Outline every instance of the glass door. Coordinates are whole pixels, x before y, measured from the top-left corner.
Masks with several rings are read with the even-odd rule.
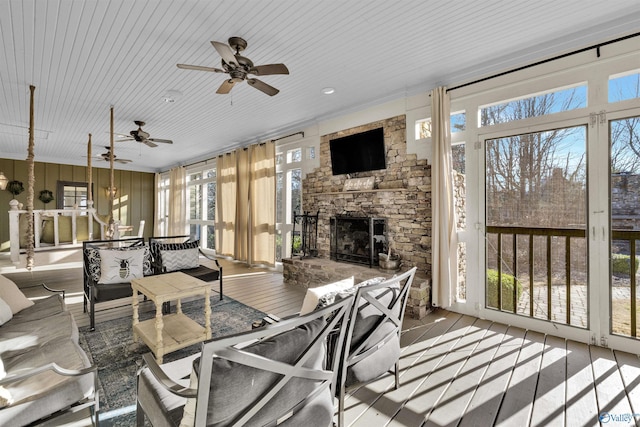
[[[493,138],[485,140],[486,277],[484,306],[492,317],[505,317],[501,313],[518,315],[522,326],[545,322],[544,331],[550,324],[558,333],[559,325],[571,326],[573,337],[578,330],[582,340],[588,340],[589,316],[589,288],[587,222],[587,125],[577,125],[569,127],[551,129]]]
[[[609,156],[609,209],[610,213],[609,228],[609,283],[607,299],[609,307],[603,307],[601,312],[609,312],[611,316],[603,317],[609,322],[602,322],[602,330],[609,334],[602,334],[603,343],[636,352],[640,335],[640,298],[638,286],[640,282],[639,268],[640,264],[640,111],[630,111],[608,116]]]

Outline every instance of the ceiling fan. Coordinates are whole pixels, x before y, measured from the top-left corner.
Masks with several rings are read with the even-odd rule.
[[[251,86],[263,92],[268,95],[273,96],[277,94],[279,90],[255,78],[248,77],[249,74],[260,76],[279,74],[290,74],[288,69],[283,63],[262,65],[254,65],[251,60],[239,54],[247,47],[247,42],[240,37],[235,36],[228,39],[229,45],[215,41],[211,41],[211,43],[221,57],[222,69],[218,68],[202,66],[182,64],[177,64],[177,68],[229,74],[230,78],[226,80],[221,84],[216,93],[221,94],[225,94],[229,93],[235,84],[240,82],[245,81]]]
[[[173,140],[154,138],[149,138],[150,134],[141,129],[146,123],[142,121],[133,121],[138,127],[138,129],[130,131],[130,135],[122,134],[117,134],[118,136],[124,138],[117,141],[117,142],[128,141],[136,141],[144,144],[150,147],[157,147],[157,143],[161,143],[172,144]]]
[[[95,157],[98,159],[102,159],[108,162],[110,161],[111,151],[109,146],[105,146],[105,150],[106,148],[107,152]],[[114,162],[118,163],[125,164],[132,162],[132,160],[126,159],[117,158],[117,157],[114,153],[113,158],[114,156]]]

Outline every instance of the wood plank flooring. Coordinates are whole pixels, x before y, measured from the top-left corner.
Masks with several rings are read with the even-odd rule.
[[[436,310],[421,320],[405,319],[400,364],[400,387],[395,390],[392,374],[353,389],[347,395],[345,419],[347,425],[357,427],[392,426],[414,427],[431,426],[595,426],[640,425],[640,358],[636,355],[588,345],[442,310]],[[265,312],[283,316],[297,312],[304,295],[304,289],[283,284],[281,274],[266,269],[248,268],[242,264],[222,260],[224,272],[224,295]],[[65,271],[59,275],[67,286],[69,304],[79,324],[87,324],[88,318],[82,311],[82,300],[75,301],[82,288],[73,272]],[[112,316],[130,316],[131,309],[129,305],[109,310],[98,316],[98,322]],[[86,418],[72,421],[65,425],[81,426],[87,423]],[[37,297],[38,289],[30,287],[24,291],[31,297]],[[46,275],[53,287],[56,282],[56,274],[52,271]]]

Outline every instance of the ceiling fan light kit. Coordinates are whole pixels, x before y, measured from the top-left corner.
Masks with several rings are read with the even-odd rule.
[[[251,86],[270,96],[276,95],[280,91],[272,86],[248,75],[254,75],[261,76],[281,74],[290,74],[288,69],[283,63],[261,65],[255,66],[249,58],[239,55],[247,46],[247,42],[241,37],[234,36],[229,38],[228,45],[217,41],[211,41],[211,43],[221,57],[221,65],[222,69],[218,68],[184,64],[177,64],[178,68],[190,70],[204,71],[228,74],[230,78],[222,82],[216,93],[221,94],[228,94],[236,83],[240,83],[245,80]]]

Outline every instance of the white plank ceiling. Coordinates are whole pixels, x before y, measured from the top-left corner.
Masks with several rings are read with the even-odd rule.
[[[366,106],[427,91],[438,85],[456,85],[500,71],[636,32],[640,26],[640,7],[637,0],[596,1],[592,0],[490,0],[476,1],[454,0],[288,0],[268,1],[250,0],[0,0],[0,158],[26,159],[29,118],[29,85],[35,85],[36,161],[84,165],[88,132],[93,134],[94,154],[100,154],[109,142],[109,106],[115,106],[115,132],[127,134],[136,127],[133,120],[143,120],[151,137],[172,139],[175,144],[151,148],[135,142],[119,142],[115,153],[134,162],[121,168],[155,172],[220,154],[233,148],[292,133],[318,121]],[[226,96],[214,93],[225,77],[221,74],[177,69],[177,62],[220,68],[220,57],[209,41],[227,42],[229,36],[242,36],[249,44],[243,54],[258,65],[283,62],[291,74],[259,77],[281,91],[272,98],[242,82]],[[162,100],[170,90],[181,94],[172,104]],[[336,93],[328,97],[320,92],[325,87],[335,87]]]

